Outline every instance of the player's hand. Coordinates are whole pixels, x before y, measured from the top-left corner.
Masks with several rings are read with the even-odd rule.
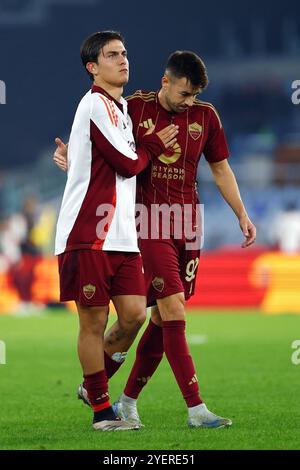
[[[239,221],[240,227],[246,239],[242,244],[241,247],[244,248],[248,247],[254,243],[256,238],[256,228],[247,215],[243,215],[243,216],[239,218]]]
[[[166,148],[172,147],[177,141],[176,135],[178,134],[179,130],[179,126],[174,126],[176,125],[172,124],[161,130],[162,131],[157,132],[157,136],[161,139]]]
[[[166,148],[172,147],[177,141],[176,136],[178,133],[179,126],[177,126],[173,124],[171,124],[155,134],[161,139],[161,140]],[[148,130],[145,134],[146,135],[152,134],[155,130],[155,126],[153,124]]]
[[[67,146],[60,138],[56,138],[55,141],[57,147],[53,156],[53,160],[58,167],[63,171],[67,171],[68,167],[67,160]]]

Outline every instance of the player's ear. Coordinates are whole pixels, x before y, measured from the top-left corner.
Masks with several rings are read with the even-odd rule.
[[[96,74],[96,64],[93,62],[89,62],[86,64],[86,68],[88,72],[92,74]]]
[[[162,83],[162,88],[167,88],[169,84],[169,77],[166,75],[165,74],[162,78],[161,85]]]

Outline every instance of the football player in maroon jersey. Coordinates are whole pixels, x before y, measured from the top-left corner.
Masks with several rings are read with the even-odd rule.
[[[229,154],[222,124],[216,109],[209,103],[199,101],[196,97],[207,86],[208,80],[205,64],[195,53],[188,51],[176,51],[168,59],[160,90],[156,92],[137,91],[127,99],[129,113],[132,119],[135,139],[137,143],[153,124],[157,132],[171,122],[179,127],[176,144],[158,157],[153,157],[151,162],[138,177],[137,202],[145,211],[140,223],[144,224],[147,218],[147,227],[154,228],[153,207],[162,209],[162,222],[169,221],[167,235],[160,222],[154,239],[150,230],[143,231],[139,244],[144,264],[148,306],[152,306],[150,321],[138,345],[136,359],[123,394],[115,405],[119,414],[141,425],[137,409],[137,397],[155,371],[165,353],[186,403],[188,410],[188,424],[192,427],[222,427],[231,425],[231,419],[220,417],[209,411],[200,396],[197,377],[185,336],[185,301],[193,294],[200,254],[200,246],[190,240],[186,233],[177,229],[185,225],[187,213],[195,240],[200,239],[198,210],[199,204],[196,186],[197,167],[202,153],[207,160],[219,190],[236,215],[245,240],[242,244],[243,249],[255,242],[256,230],[248,215],[241,199],[237,183],[227,159]],[[64,150],[62,141],[53,159],[64,169]],[[81,387],[80,394],[84,398],[84,391]],[[106,335],[107,341],[113,329]]]

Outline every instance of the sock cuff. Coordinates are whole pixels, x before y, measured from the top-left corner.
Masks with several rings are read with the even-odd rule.
[[[121,400],[128,403],[136,403],[137,401],[137,399],[133,398],[131,398],[131,397],[127,395],[123,392],[121,396]]]
[[[178,328],[185,328],[186,323],[185,320],[176,320],[172,321],[163,321],[163,328],[173,329]]]
[[[98,412],[111,407],[110,402],[109,400],[101,404],[96,405],[92,405],[92,408],[94,412]]]
[[[105,369],[104,369],[102,370],[101,370],[92,374],[84,374],[83,377],[85,379],[92,380],[96,379],[101,380],[107,380]]]

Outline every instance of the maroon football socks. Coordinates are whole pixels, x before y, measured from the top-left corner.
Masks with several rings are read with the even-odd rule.
[[[151,319],[138,345],[137,350],[136,359],[124,391],[125,395],[130,398],[137,399],[141,391],[155,371],[161,361],[164,352],[165,352],[178,384],[188,407],[193,407],[202,403],[199,393],[198,381],[196,375],[192,359],[190,354],[185,335],[185,321],[163,321],[163,328],[156,326]]]
[[[105,368],[107,379],[109,379],[115,374],[122,364],[124,362],[118,362],[114,360],[104,351],[104,360]]]
[[[92,374],[84,375],[84,386],[87,391],[89,400],[92,408],[94,412],[94,423],[102,420],[112,420],[117,419],[111,407],[109,400],[108,387],[108,383],[106,375],[105,370],[103,370]]]
[[[141,391],[155,371],[160,363],[163,356],[163,333],[162,328],[157,326],[150,320],[148,325],[144,333],[139,342],[136,353],[136,358],[125,388],[124,393],[128,397],[136,399]]]
[[[163,337],[164,351],[170,364],[180,389],[188,407],[193,407],[202,403],[199,393],[198,381],[196,375],[194,365],[189,350],[185,335],[185,321],[181,320],[177,320],[173,321],[163,321]]]

